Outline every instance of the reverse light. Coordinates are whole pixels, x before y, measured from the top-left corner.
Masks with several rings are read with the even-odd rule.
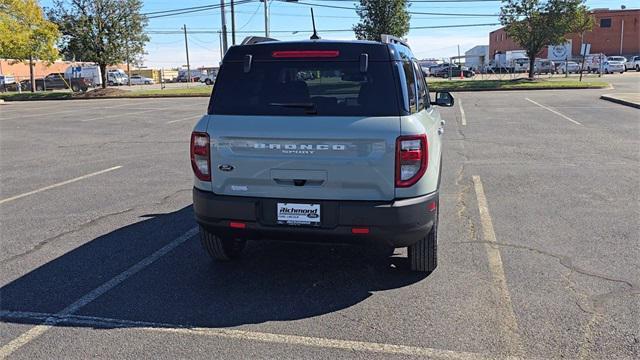
[[[426,171],[428,164],[428,146],[426,134],[421,135],[399,136],[396,142],[396,170],[395,179],[396,187],[410,187],[420,180]]]
[[[202,181],[211,181],[211,176],[210,145],[209,136],[207,133],[197,132],[193,132],[191,138],[190,152],[192,168],[196,177]]]
[[[294,50],[292,51],[272,51],[272,58],[331,58],[339,56],[339,50]]]

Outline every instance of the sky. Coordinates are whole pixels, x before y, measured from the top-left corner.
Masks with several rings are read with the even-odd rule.
[[[171,68],[184,66],[186,62],[185,41],[180,29],[186,24],[188,34],[189,55],[191,68],[206,66],[218,66],[220,59],[220,42],[218,32],[221,28],[221,13],[219,9],[203,11],[150,19],[147,28],[150,38],[143,60],[145,66],[155,68]],[[308,39],[312,32],[309,7],[313,7],[319,35],[324,39],[355,39],[354,33],[350,30],[359,20],[355,10],[330,8],[324,6],[335,6],[353,8],[356,2],[352,0],[300,0],[302,3],[289,3],[279,0],[271,0],[269,4],[271,37],[283,40]],[[410,12],[444,13],[452,15],[411,14],[411,28],[441,26],[499,23],[498,15],[501,3],[497,0],[438,0],[410,0]],[[457,55],[459,45],[461,53],[477,45],[488,45],[490,31],[497,29],[499,25],[427,29],[412,29],[406,37],[417,58],[443,58]],[[235,6],[237,32],[236,43],[241,42],[244,37],[252,35],[264,36],[264,3],[255,0]],[[195,0],[145,0],[143,9],[144,13],[184,8],[220,4],[220,0],[199,1]],[[586,5],[591,8],[606,8],[619,9],[622,4],[630,8],[640,8],[640,0],[587,0]],[[231,27],[229,5],[230,0],[225,0],[228,31]],[[41,6],[51,6],[52,0],[41,0]],[[176,31],[170,34],[158,34],[157,31]],[[329,32],[324,30],[347,30],[339,32]],[[228,41],[231,46],[231,34]]]

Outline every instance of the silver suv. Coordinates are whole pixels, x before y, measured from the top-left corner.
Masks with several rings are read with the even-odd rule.
[[[434,103],[430,99],[427,83],[409,47],[399,39],[387,36],[385,42],[320,40],[285,42],[268,39],[230,48],[219,71],[206,115],[197,123],[191,136],[191,163],[195,174],[193,194],[194,210],[204,248],[215,260],[230,260],[239,256],[248,240],[268,239],[325,242],[377,242],[396,247],[407,247],[412,270],[430,272],[437,266],[438,193],[441,173],[443,121],[434,105],[453,106],[453,97],[447,92],[436,93]]]

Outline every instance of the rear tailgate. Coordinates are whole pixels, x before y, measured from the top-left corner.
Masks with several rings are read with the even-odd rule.
[[[208,129],[212,145],[211,160],[213,180],[213,192],[217,194],[279,198],[341,200],[390,200],[394,198],[395,141],[400,132],[400,117],[338,117],[308,116],[304,117],[282,116],[250,116],[210,115]]]
[[[225,57],[216,81],[209,109],[208,131],[211,141],[212,189],[216,194],[280,198],[340,200],[390,200],[394,198],[394,163],[395,142],[400,133],[400,118],[393,66],[386,45],[367,42],[359,43],[321,42],[284,43],[276,42],[245,46],[232,47]]]

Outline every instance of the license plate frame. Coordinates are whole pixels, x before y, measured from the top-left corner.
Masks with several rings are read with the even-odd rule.
[[[277,202],[276,207],[276,221],[279,225],[296,226],[310,226],[317,227],[321,226],[321,205],[317,203],[295,203]]]

